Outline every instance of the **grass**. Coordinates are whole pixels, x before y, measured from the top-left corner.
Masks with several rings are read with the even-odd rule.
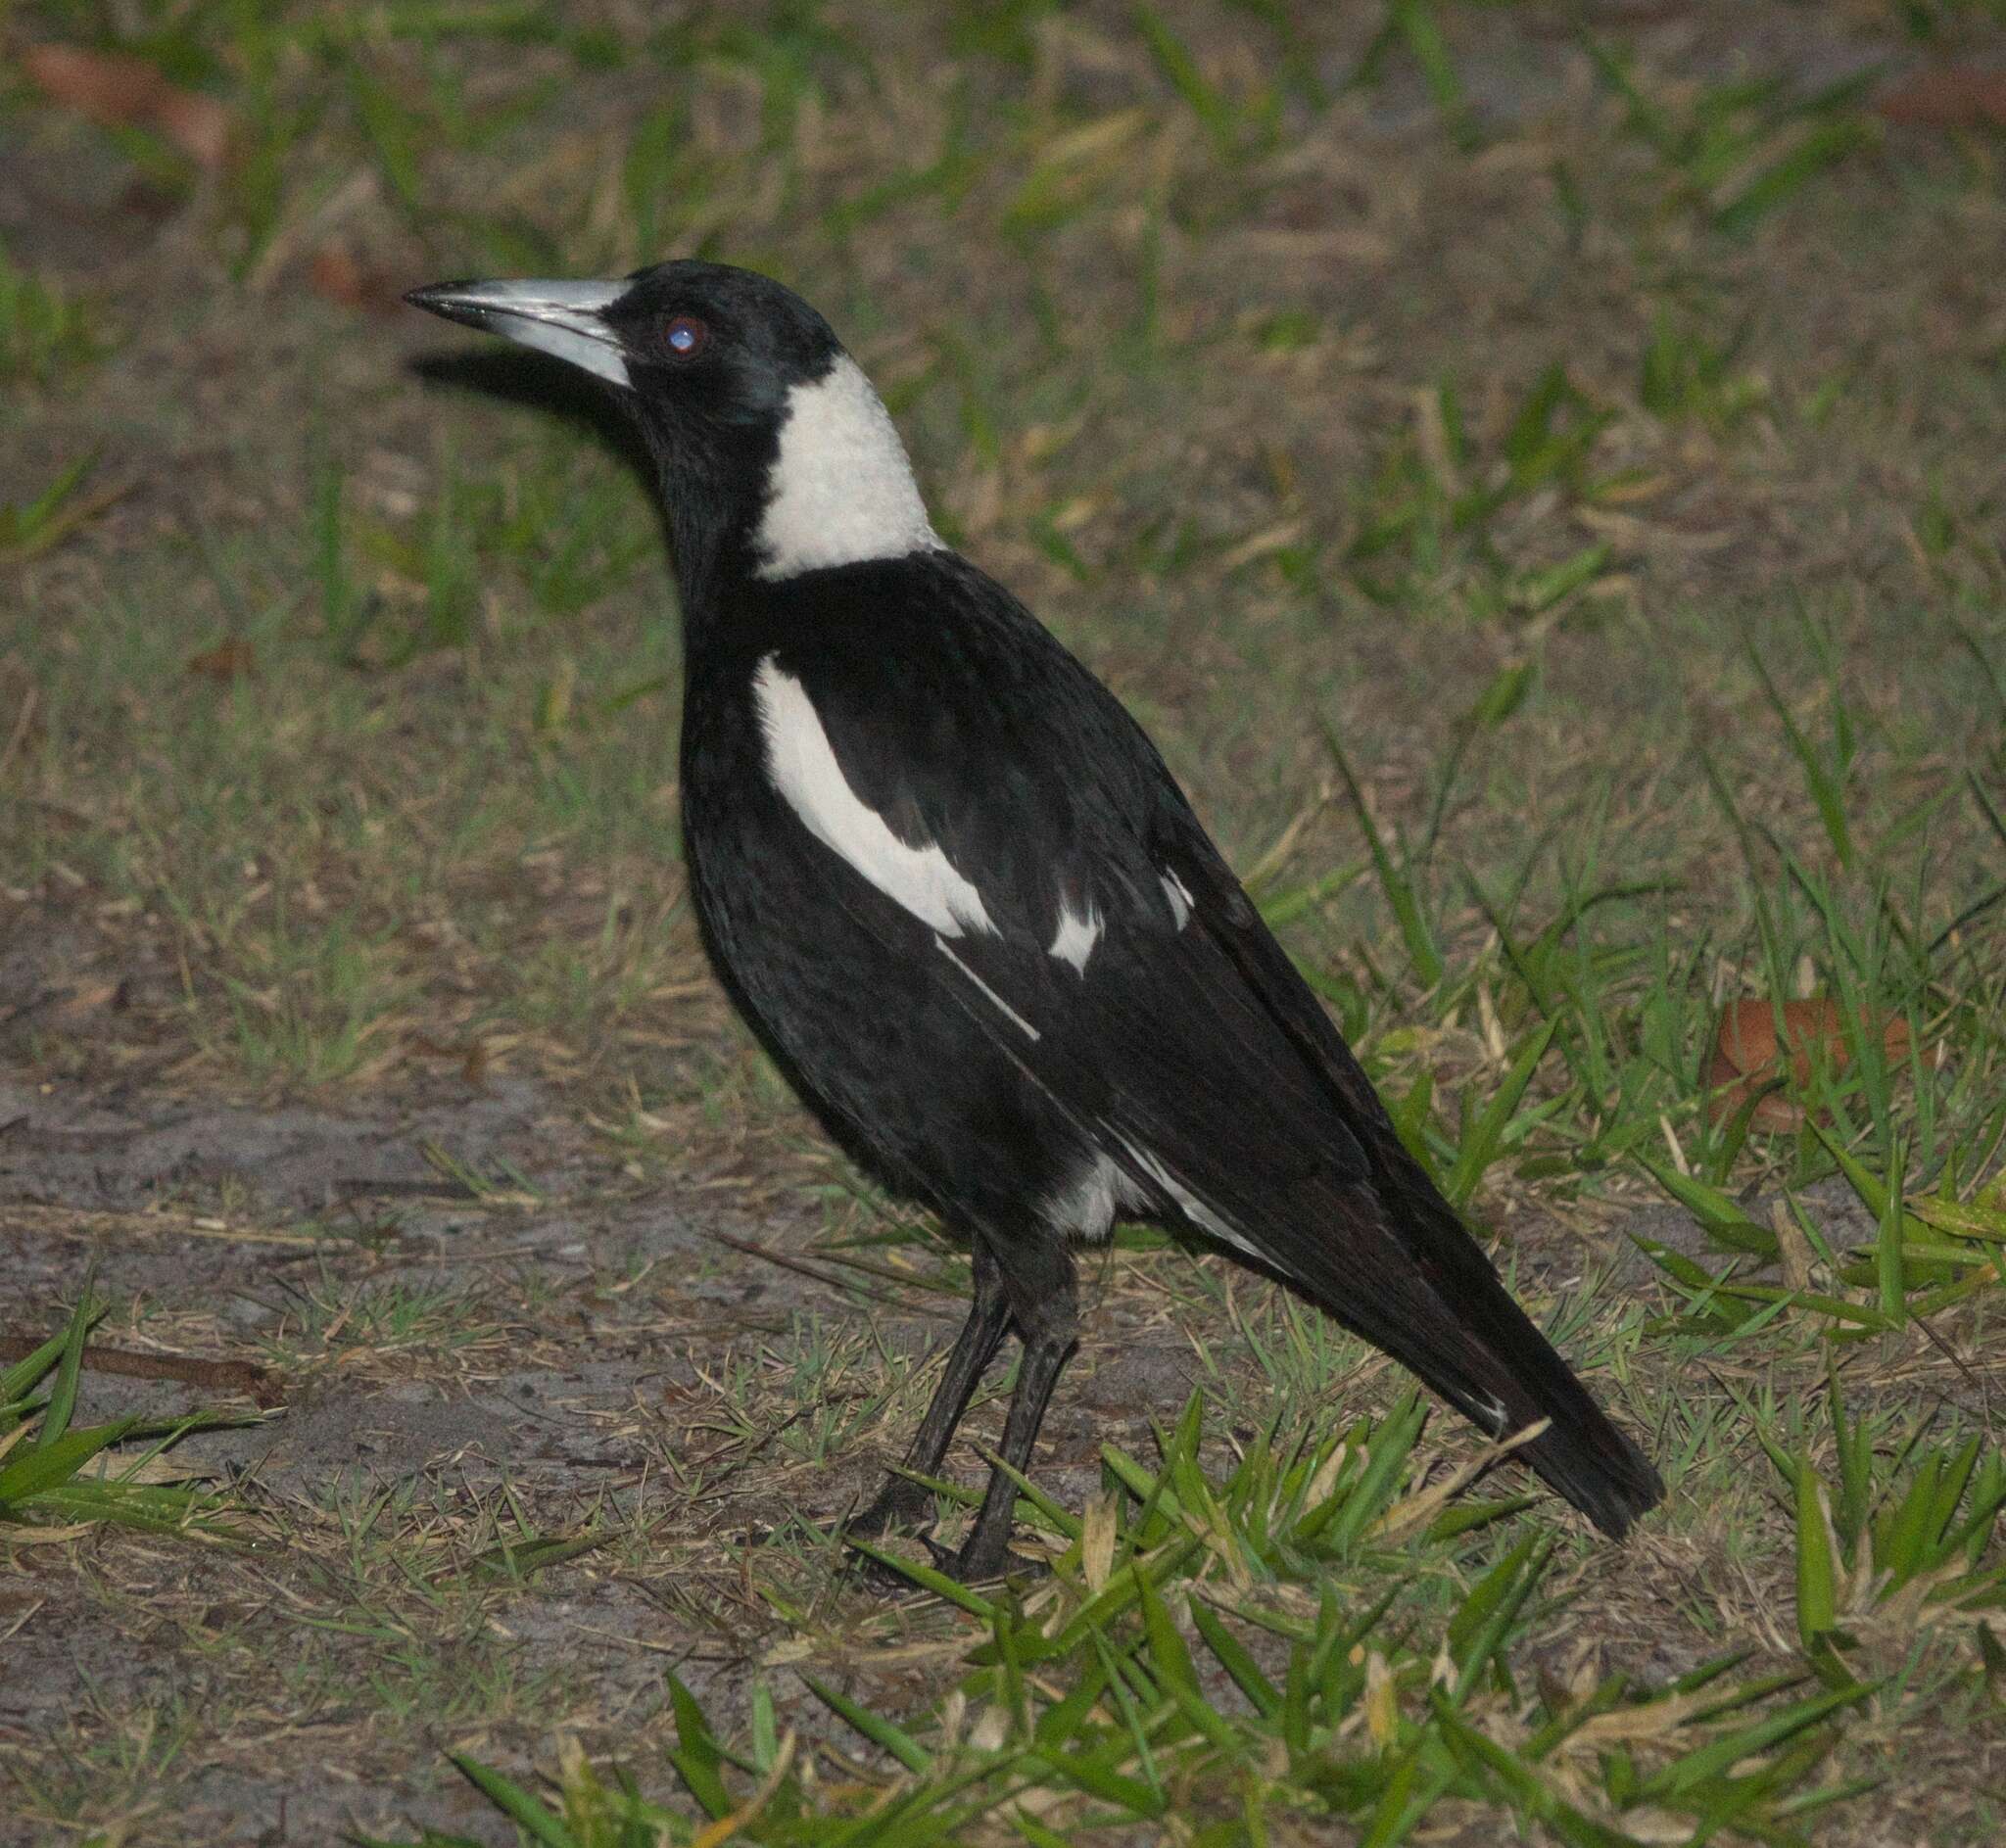
[[[153,1534],[224,1540],[241,1538],[228,1501],[198,1485],[199,1471],[180,1472],[162,1454],[191,1432],[244,1421],[239,1414],[206,1410],[165,1420],[131,1413],[94,1425],[75,1424],[86,1337],[105,1310],[93,1310],[88,1280],[66,1328],[0,1373],[0,1523],[24,1529],[24,1540],[60,1542],[104,1523]]]
[[[826,1797],[797,1772],[798,1737],[779,1734],[772,1693],[755,1687],[746,1744],[721,1742],[693,1694],[672,1680],[676,1739],[669,1756],[698,1818],[643,1799],[630,1781],[609,1784],[575,1748],[559,1758],[554,1801],[464,1753],[454,1763],[532,1840],[570,1844],[698,1840],[707,1826],[773,1842],[933,1840],[993,1822],[1042,1843],[1128,1824],[1160,1827],[1176,1816],[1195,1841],[1243,1839],[1271,1816],[1352,1823],[1366,1842],[1404,1840],[1431,1810],[1475,1806],[1574,1841],[1627,1841],[1626,1817],[1661,1829],[1678,1818],[1773,1839],[1801,1839],[1801,1824],[1854,1790],[1815,1777],[1846,1713],[1874,1699],[1877,1686],[1839,1675],[1742,1678],[1736,1654],[1713,1659],[1649,1695],[1592,1679],[1528,1697],[1508,1668],[1512,1640],[1565,1604],[1549,1587],[1553,1545],[1531,1536],[1507,1547],[1470,1540],[1522,1502],[1448,1503],[1474,1469],[1417,1491],[1409,1474],[1423,1410],[1409,1396],[1380,1423],[1320,1435],[1266,1430],[1223,1478],[1202,1468],[1201,1403],[1195,1396],[1152,1466],[1108,1445],[1105,1492],[1077,1520],[1034,1497],[1024,1513],[1048,1536],[1053,1576],[1027,1598],[983,1596],[907,1565],[915,1582],[959,1605],[985,1635],[971,1674],[918,1731],[804,1672],[810,1690],[870,1746],[884,1770]],[[1933,1470],[1924,1490],[1934,1536],[1959,1497]],[[1988,1532],[1997,1507],[1989,1471],[1960,1542]]]
[[[105,340],[86,305],[70,299],[60,287],[14,264],[0,247],[0,378],[39,385],[99,355]]]
[[[45,1571],[16,1647],[59,1622],[104,1685],[0,1765],[63,1839],[222,1834],[198,1790],[297,1788],[294,1830],[550,1842],[1131,1840],[1986,1841],[1998,1834],[2001,1474],[1989,1398],[2000,1355],[2006,627],[1993,460],[2006,434],[1995,282],[1968,262],[1999,228],[1992,143],[1887,128],[1871,109],[1876,71],[1996,47],[1996,5],[1759,9],[1774,37],[1565,26],[1516,5],[953,7],[904,14],[794,4],[587,19],[559,6],[112,9],[48,0],[10,15],[17,32],[134,54],[230,115],[233,156],[209,174],[145,127],[95,127],[9,81],[0,108],[29,181],[156,257],[82,274],[54,209],[11,236],[0,277],[0,362],[20,400],[21,462],[0,493],[0,886],[9,1068],[102,1110],[310,1109],[429,1149],[436,1196],[274,1205],[256,1174],[153,1186],[157,1211],[109,1217],[55,1166],[14,1213],[62,1258],[17,1308],[56,1391],[15,1383],[0,1544]],[[848,1587],[825,1532],[901,1445],[968,1280],[963,1258],[828,1154],[705,972],[676,850],[677,626],[655,516],[589,393],[372,313],[375,295],[442,273],[608,273],[673,251],[760,263],[803,283],[886,391],[946,531],[1022,592],[1142,716],[1425,1161],[1672,1485],[1629,1548],[1600,1548],[1445,1418],[1429,1423],[1377,1355],[1228,1265],[1131,1230],[1091,1270],[1089,1332],[1019,1512],[1044,1572],[967,1593],[901,1553],[909,1599]],[[48,1318],[77,1295],[71,1236],[100,1241],[119,1339],[255,1354],[285,1378],[292,1429],[354,1406],[357,1472],[308,1488],[282,1448],[231,1487],[274,1550],[187,1546],[206,1491],[90,1474]],[[1830,999],[1843,1041],[1774,1083],[1793,1128],[1720,1105],[1706,1066],[1723,1003]],[[498,1145],[476,1112],[520,1084],[540,1101]],[[283,1734],[343,1771],[339,1803],[265,1738]],[[980,1462],[965,1448],[934,1497],[951,1532]],[[319,295],[330,252],[381,283]],[[49,1543],[118,1506],[157,1520]],[[173,1236],[188,1276],[139,1261]]]

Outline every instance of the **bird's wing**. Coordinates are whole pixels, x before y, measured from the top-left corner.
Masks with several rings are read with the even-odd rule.
[[[866,659],[813,637],[764,657],[754,676],[770,774],[808,830],[848,866],[847,907],[960,994],[974,1019],[1163,1209],[1293,1272],[1288,1256],[1242,1223],[1234,1203],[1262,1203],[1266,1222],[1294,1191],[1362,1183],[1372,1170],[1362,1144],[1394,1137],[1371,1088],[1200,826],[1151,743],[1116,700],[1026,615],[1005,625],[965,621],[928,635],[891,636]]]
[[[763,657],[756,681],[770,775],[804,826],[850,869],[830,893],[925,978],[944,985],[979,1025],[1155,1207],[1289,1276],[1330,1313],[1397,1357],[1493,1435],[1549,1419],[1525,1460],[1614,1534],[1662,1493],[1647,1459],[1606,1419],[1517,1303],[1398,1134],[1365,1076],[1203,829],[1149,741],[1112,695],[994,587],[931,632],[890,615],[860,659],[833,626]]]

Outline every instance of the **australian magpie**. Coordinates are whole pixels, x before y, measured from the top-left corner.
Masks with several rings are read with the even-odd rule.
[[[887,410],[821,314],[767,276],[706,261],[678,260],[615,281],[452,281],[410,292],[412,305],[558,355],[608,382],[637,423],[656,468],[687,629],[681,782],[685,852],[699,919],[718,972],[761,1040],[839,1142],[894,1190],[929,1206],[973,1245],[973,1304],[905,1462],[931,1476],[1007,1329],[1024,1345],[1000,1454],[1022,1472],[1076,1331],[1075,1242],[1105,1240],[1117,1215],[1173,1225],[1255,1261],[1403,1363],[1494,1438],[1550,1420],[1522,1456],[1603,1531],[1619,1537],[1663,1492],[1651,1464],[1600,1410],[1524,1311],[1400,1137],[1361,1066],[1272,936],[1139,725],[1009,592],[936,537]],[[1005,1563],[1016,1490],[1000,1469],[952,1566],[965,1578],[992,1577]],[[922,1517],[928,1496],[901,1474],[852,1525],[863,1533]]]

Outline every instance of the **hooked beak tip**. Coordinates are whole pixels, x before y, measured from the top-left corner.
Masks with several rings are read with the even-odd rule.
[[[448,319],[478,325],[494,306],[481,300],[479,283],[452,281],[425,285],[407,290],[402,298],[406,305]]]

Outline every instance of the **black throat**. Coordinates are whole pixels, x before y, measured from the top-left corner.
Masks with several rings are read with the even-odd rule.
[[[778,427],[768,423],[671,429],[644,417],[643,432],[653,462],[686,626],[702,627],[730,592],[755,578],[760,561],[757,537],[769,492],[769,473],[778,453]]]

